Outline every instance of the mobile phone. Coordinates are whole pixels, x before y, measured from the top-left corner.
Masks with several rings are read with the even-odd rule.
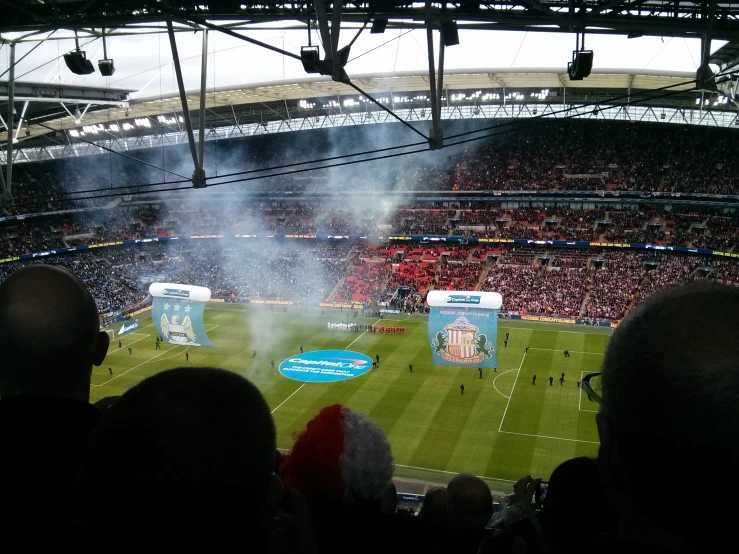
[[[546,497],[548,489],[548,482],[541,482],[537,487],[535,493],[534,499],[536,504],[542,504]]]

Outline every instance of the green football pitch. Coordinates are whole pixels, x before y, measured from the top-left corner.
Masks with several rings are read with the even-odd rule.
[[[346,322],[346,313],[278,307],[271,309],[249,305],[208,305],[204,326],[216,347],[204,348],[166,345],[155,351],[155,330],[148,315],[142,313],[138,330],[122,337],[122,349],[115,336],[104,364],[93,372],[91,401],[121,394],[146,377],[166,369],[183,366],[207,366],[224,368],[245,376],[259,387],[271,407],[278,434],[278,448],[289,449],[294,437],[323,406],[339,403],[366,414],[383,428],[391,441],[398,477],[444,482],[453,474],[463,472],[485,477],[496,490],[509,491],[514,481],[527,474],[548,478],[558,463],[576,456],[594,456],[598,450],[594,406],[576,384],[583,374],[599,370],[611,329],[500,320],[498,335],[498,371],[484,370],[481,380],[476,369],[432,365],[425,316],[390,315],[382,321],[406,327],[405,336],[327,330],[327,322]],[[380,368],[350,380],[333,383],[301,383],[284,377],[277,372],[281,361],[299,352],[300,345],[307,351],[329,349],[346,349],[381,358]],[[356,318],[355,323],[376,323],[376,318]],[[502,345],[505,333],[511,333],[507,348]],[[563,371],[566,379],[561,387],[558,380]],[[460,384],[465,384],[464,395],[460,394]],[[564,348],[572,355],[564,358]],[[548,377],[555,377],[550,387]]]

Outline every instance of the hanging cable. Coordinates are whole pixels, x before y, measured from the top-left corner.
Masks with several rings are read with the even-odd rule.
[[[265,168],[232,173],[208,179],[208,187],[245,182],[300,173],[400,157],[429,151],[427,148],[399,152],[330,164],[285,171],[281,170],[304,165],[315,164],[368,155],[426,145],[426,141],[405,145],[401,145],[368,151],[300,162],[296,162]],[[446,144],[444,148],[448,148],[538,126],[541,119],[549,119],[553,113],[559,113],[590,107],[586,104],[560,111],[536,116],[526,123],[515,121],[505,123],[513,127],[501,131],[503,125],[479,130],[474,133],[490,130],[497,131],[488,134]],[[115,196],[149,194],[189,189],[191,187],[175,187],[175,188],[151,190],[140,190],[136,192],[88,196],[79,198],[60,198],[61,202],[77,201]],[[188,178],[181,181],[125,186],[108,189],[93,189],[68,193],[63,196],[68,196],[92,192],[126,189],[137,189],[179,183],[189,182]],[[673,96],[686,91],[672,91],[636,100],[632,96],[630,101],[610,107],[620,107]],[[558,119],[572,119],[582,117],[582,113],[573,113]],[[213,182],[214,179],[224,179],[233,176],[247,176],[227,181]],[[453,136],[458,139],[471,133],[463,133]],[[273,172],[265,175],[253,175],[253,173]],[[599,104],[611,104],[611,100],[605,100]],[[136,161],[146,162],[133,158]]]
[[[170,173],[184,179],[188,179],[186,177],[177,173],[155,165],[145,161],[114,150],[106,147],[78,137],[78,140],[85,143],[103,150],[108,151],[128,159],[130,159],[143,164],[165,172]],[[57,130],[43,123],[37,122],[35,124],[43,127],[55,133]]]

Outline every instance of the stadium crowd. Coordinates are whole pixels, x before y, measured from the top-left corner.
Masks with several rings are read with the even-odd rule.
[[[685,490],[677,484],[689,474],[716,483],[735,470],[739,462],[737,390],[739,289],[705,282],[654,294],[626,317],[610,339],[601,373],[588,376],[582,384],[598,412],[599,454],[597,460],[579,457],[563,461],[554,471],[543,496],[542,479],[528,474],[517,481],[497,512],[487,482],[468,474],[453,475],[445,486],[429,489],[417,517],[398,507],[393,450],[382,427],[363,414],[339,404],[321,407],[284,453],[277,450],[274,416],[258,388],[236,372],[204,367],[173,368],[148,377],[120,395],[89,404],[92,367],[104,364],[110,338],[97,327],[98,308],[85,285],[64,268],[36,264],[23,268],[0,283],[0,411],[3,425],[0,435],[0,546],[3,552],[73,550],[122,553],[137,550],[192,552],[237,551],[301,554],[407,552],[409,544],[423,552],[474,554],[679,554],[722,551],[732,540],[736,510],[731,503],[719,510],[691,509],[691,525],[685,525]],[[726,488],[709,486],[701,490],[701,500],[717,507],[725,500]],[[657,475],[668,484],[645,494]],[[111,522],[126,522],[126,532],[111,531]],[[505,446],[496,442],[492,456],[505,456]]]
[[[256,239],[194,239],[102,248],[0,264],[0,281],[26,265],[48,263],[70,269],[88,286],[103,314],[136,308],[146,299],[149,284],[155,281],[202,285],[210,288],[214,297],[231,302],[286,300],[307,305],[317,304],[379,306],[388,302],[407,311],[425,311],[424,295],[430,290],[491,290],[503,293],[504,311],[565,317],[619,320],[635,305],[657,290],[708,277],[728,284],[739,284],[739,264],[732,260],[714,259],[708,256],[655,251],[590,248],[507,246],[487,250],[472,246],[445,246],[404,243],[389,246],[353,244],[349,241],[268,241]]]
[[[390,234],[417,234],[460,235],[479,238],[623,242],[693,247],[730,251],[739,245],[739,215],[721,208],[694,207],[684,213],[679,206],[670,211],[647,203],[630,210],[629,205],[615,206],[607,211],[599,208],[587,210],[559,206],[507,209],[494,205],[481,207],[436,209],[423,204],[411,205],[388,211],[373,212],[370,206],[363,214],[346,207],[318,207],[308,204],[297,203],[278,206],[204,204],[196,209],[186,205],[174,205],[166,209],[154,205],[114,207],[76,214],[65,214],[30,220],[0,222],[0,259],[84,244],[97,244],[128,239],[144,239],[153,237],[219,235],[229,236],[258,234],[281,235],[386,236]]]

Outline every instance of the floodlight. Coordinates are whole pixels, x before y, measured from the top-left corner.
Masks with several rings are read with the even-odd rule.
[[[113,75],[115,71],[114,62],[112,59],[103,59],[98,61],[98,67],[101,74],[103,76],[109,77]]]
[[[375,18],[372,24],[370,32],[372,34],[381,34],[385,32],[386,27],[388,23],[388,19],[384,18]]]
[[[63,55],[66,65],[71,72],[78,75],[85,75],[94,73],[94,68],[91,61],[87,59],[84,51],[76,50]]]
[[[590,75],[593,63],[593,50],[577,50],[573,52],[573,61],[568,64],[568,73],[570,80],[582,80]]]
[[[457,23],[453,21],[445,21],[441,23],[441,35],[443,43],[446,47],[457,45],[460,43],[459,39],[458,28]]]

